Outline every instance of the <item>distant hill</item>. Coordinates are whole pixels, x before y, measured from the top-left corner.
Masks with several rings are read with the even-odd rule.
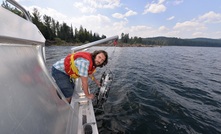
[[[213,47],[221,47],[221,39],[217,39],[203,38],[184,39],[173,37],[155,37],[151,38],[142,38],[142,44],[154,46],[154,45],[167,46],[196,46]]]

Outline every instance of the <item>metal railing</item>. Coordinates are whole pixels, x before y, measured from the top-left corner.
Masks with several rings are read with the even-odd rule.
[[[79,46],[71,48],[72,52],[75,52],[80,50],[85,49],[89,47],[90,47],[100,44],[113,40],[117,40],[118,38],[118,36],[113,36],[111,37],[110,37],[96,41],[89,43],[88,43],[84,45]]]
[[[19,4],[14,0],[5,0],[7,1],[13,5],[24,13],[25,16],[28,21],[32,21],[29,13]]]

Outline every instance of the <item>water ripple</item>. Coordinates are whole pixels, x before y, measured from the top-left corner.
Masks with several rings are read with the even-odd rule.
[[[221,74],[221,48],[182,47],[166,47],[138,48],[134,47],[132,48],[117,48],[109,66],[112,70],[114,74],[114,81],[111,88],[108,100],[105,104],[103,113],[97,115],[98,127],[101,134],[115,133],[138,134],[207,134],[221,134]],[[47,51],[47,61],[49,61],[48,65],[52,64],[51,62],[58,58],[59,56],[57,52],[62,51],[66,53],[64,49],[67,51],[68,48],[50,47]],[[108,48],[110,54],[115,48]],[[102,47],[101,47],[94,48],[97,49],[107,49]],[[98,71],[97,78],[102,71],[102,70]]]

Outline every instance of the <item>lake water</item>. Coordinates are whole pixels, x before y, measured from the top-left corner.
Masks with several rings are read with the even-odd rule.
[[[104,111],[96,116],[100,134],[124,133],[129,134],[221,134],[221,48],[199,47],[180,47],[170,46],[168,47],[94,47],[90,50],[102,49],[108,51],[110,57],[108,66],[102,69],[98,70],[95,76],[99,79],[103,71],[109,69],[113,72],[114,77],[108,99],[104,105],[103,109]],[[49,69],[52,64],[65,56],[69,53],[71,47],[65,46],[50,46],[46,48],[47,68]],[[94,83],[90,82],[90,87],[94,93],[97,89]]]

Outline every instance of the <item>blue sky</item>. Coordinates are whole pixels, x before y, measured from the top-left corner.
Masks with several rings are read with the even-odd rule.
[[[117,35],[121,36],[121,33],[129,34],[130,37],[155,37],[160,36],[184,38],[192,38],[203,37],[216,39],[221,38],[221,0],[15,0],[32,13],[34,8],[37,8],[41,15],[46,15],[50,16],[61,23],[64,22],[71,26],[75,27],[79,29],[80,25],[81,25],[88,30],[99,34],[100,35],[106,35],[107,37]]]

